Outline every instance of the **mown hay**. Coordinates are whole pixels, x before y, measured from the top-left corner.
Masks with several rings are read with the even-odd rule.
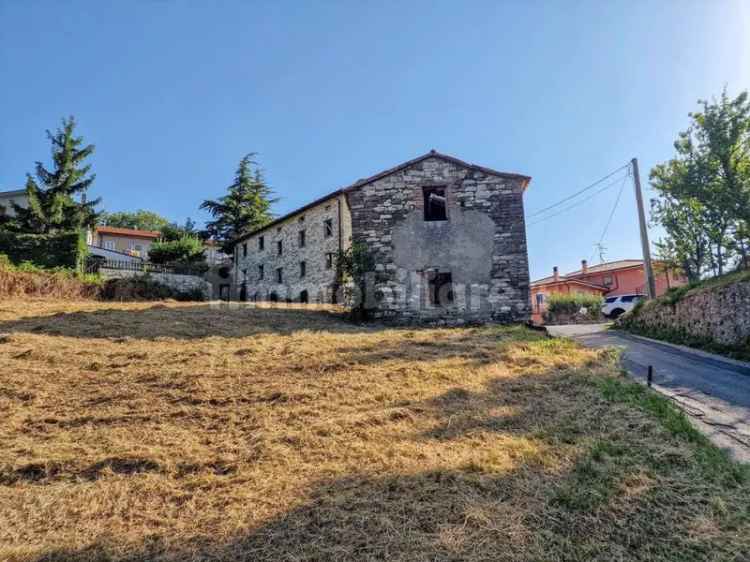
[[[4,560],[251,560],[255,561],[346,560],[737,560],[750,551],[750,493],[744,472],[677,423],[662,424],[664,408],[641,407],[642,399],[618,373],[611,354],[586,349],[519,328],[401,329],[353,325],[340,320],[337,311],[162,303],[88,303],[4,302],[0,307],[0,331],[8,335],[0,347],[0,558]]]

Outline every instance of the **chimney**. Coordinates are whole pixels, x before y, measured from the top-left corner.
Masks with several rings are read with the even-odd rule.
[[[555,266],[553,268],[553,280],[555,281],[559,281],[559,273],[558,268],[559,267]]]
[[[581,266],[582,274],[584,274],[584,275],[588,273],[588,268],[587,259],[586,261],[585,259],[581,261]]]

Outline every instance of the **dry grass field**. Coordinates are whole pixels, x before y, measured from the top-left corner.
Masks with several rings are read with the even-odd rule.
[[[132,561],[171,560],[326,561],[351,560],[429,561],[576,560],[750,560],[750,486],[747,472],[708,444],[670,404],[621,377],[612,353],[585,349],[520,328],[403,329],[353,326],[326,310],[229,308],[185,303],[59,303],[32,301],[0,301],[0,514],[0,560],[22,561],[91,560]]]

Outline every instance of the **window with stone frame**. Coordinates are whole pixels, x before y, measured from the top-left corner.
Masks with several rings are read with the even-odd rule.
[[[281,267],[276,269],[276,274],[277,282],[279,283],[283,283],[283,267],[282,269]]]
[[[433,306],[450,306],[453,302],[452,273],[448,272],[441,272],[436,270],[426,271],[429,304]]]
[[[300,248],[305,247],[306,243],[306,234],[305,230],[300,230],[298,234],[298,238],[299,246]]]
[[[329,237],[333,236],[333,223],[332,219],[326,219],[324,222],[324,233],[325,237]]]
[[[433,186],[423,188],[424,210],[424,221],[447,221],[446,191],[445,187]]]

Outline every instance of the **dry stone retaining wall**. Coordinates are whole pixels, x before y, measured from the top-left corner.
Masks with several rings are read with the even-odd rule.
[[[696,340],[702,340],[724,346],[738,347],[750,345],[750,281],[746,280],[719,287],[707,287],[689,292],[682,298],[672,305],[663,299],[647,303],[634,313],[623,317],[622,324],[626,329],[647,334],[657,335],[661,332],[665,334],[680,334]]]

